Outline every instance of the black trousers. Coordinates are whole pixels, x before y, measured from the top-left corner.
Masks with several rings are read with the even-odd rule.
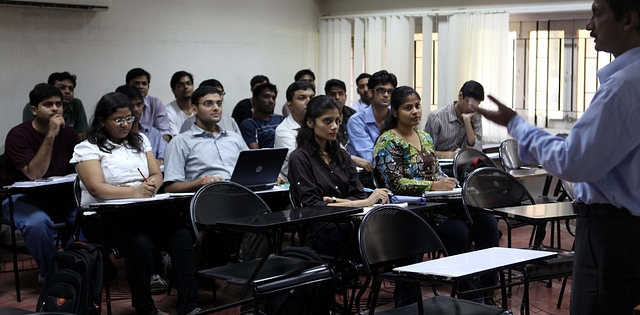
[[[613,314],[620,315],[627,314],[631,315],[634,307],[640,304],[640,217],[630,215],[629,210],[616,208],[611,205],[597,204],[587,205],[578,203],[573,206],[578,215],[577,222],[575,244],[575,255],[571,297],[571,315],[602,315]]]

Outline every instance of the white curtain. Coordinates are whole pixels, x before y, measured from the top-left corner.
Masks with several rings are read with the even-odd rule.
[[[458,92],[463,83],[469,80],[475,80],[481,83],[485,90],[485,94],[490,94],[499,99],[507,101],[509,96],[508,69],[508,57],[509,43],[508,39],[509,23],[509,15],[505,13],[465,13],[452,15],[445,19],[439,21],[439,71],[438,106],[443,107],[457,99]],[[506,128],[498,126],[486,120],[483,120],[483,142],[499,142],[507,138]],[[489,99],[484,98],[483,107],[491,108]]]
[[[317,80],[317,89],[324,87],[324,82],[330,79],[336,78],[344,81],[347,85],[352,71],[351,62],[351,53],[352,47],[351,43],[352,29],[352,20],[346,19],[330,19],[326,20],[320,20],[320,52],[319,56],[320,60],[320,67]],[[323,94],[322,90],[316,90],[317,94]]]

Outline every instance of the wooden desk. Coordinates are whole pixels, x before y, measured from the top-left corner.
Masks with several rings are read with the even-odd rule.
[[[489,272],[496,272],[508,269],[514,269],[518,266],[545,260],[556,257],[558,253],[531,250],[497,247],[491,248],[455,255],[395,268],[392,270],[396,273],[401,274],[406,274],[410,276],[417,276],[444,282],[455,282],[465,278],[472,277]],[[507,309],[507,301],[505,281],[503,273],[501,271],[500,278],[502,289],[502,296],[503,308]]]
[[[535,225],[540,227],[537,231],[535,240],[532,248],[539,248],[546,234],[545,229],[547,222],[561,220],[577,218],[574,212],[572,203],[568,202],[558,202],[556,203],[552,203],[520,206],[490,209],[482,209],[483,211],[487,211],[506,218],[511,218],[528,224]]]

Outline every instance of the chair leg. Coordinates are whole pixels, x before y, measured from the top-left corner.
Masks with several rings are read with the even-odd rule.
[[[566,286],[568,278],[569,277],[564,277],[559,296],[557,306],[558,309],[562,308],[561,307],[562,302]]]

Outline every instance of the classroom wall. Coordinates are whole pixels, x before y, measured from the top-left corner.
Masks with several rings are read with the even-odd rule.
[[[90,117],[100,96],[124,83],[126,71],[136,67],[142,67],[151,73],[150,94],[157,96],[166,104],[174,99],[169,86],[170,77],[176,71],[185,70],[194,74],[196,85],[205,79],[216,78],[222,82],[226,91],[224,114],[229,116],[237,101],[250,96],[249,83],[252,75],[266,74],[279,89],[276,112],[285,101],[285,91],[296,71],[305,68],[317,69],[318,51],[318,28],[319,6],[312,0],[188,0],[113,0],[110,10],[103,12],[88,12],[24,8],[0,7],[0,117],[0,152],[4,152],[4,140],[9,130],[20,122],[23,107],[28,101],[28,94],[35,84],[46,81],[50,72],[69,71],[79,77],[75,95],[82,100]]]

